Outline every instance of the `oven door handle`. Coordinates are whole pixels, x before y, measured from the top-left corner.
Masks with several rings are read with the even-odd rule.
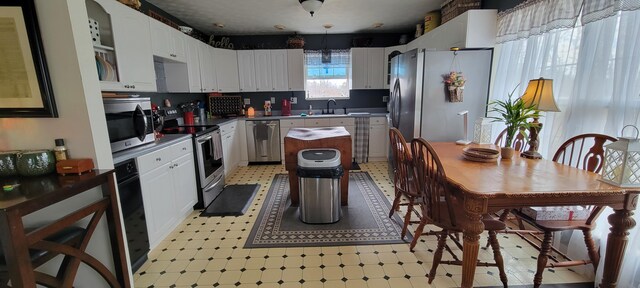
[[[223,175],[221,175],[218,180],[204,188],[203,191],[207,191],[209,190],[220,183],[223,179]]]
[[[198,143],[201,144],[212,139],[212,136],[211,135],[203,138],[197,139]]]

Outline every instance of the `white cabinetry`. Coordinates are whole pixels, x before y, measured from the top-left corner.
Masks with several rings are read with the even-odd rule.
[[[369,146],[369,161],[386,161],[387,155],[387,145],[388,133],[387,122],[386,117],[370,117]]]
[[[384,67],[385,63],[384,58],[384,48],[351,48],[351,70],[350,89],[382,89],[384,86]]]
[[[218,92],[239,92],[238,60],[237,56],[236,51],[227,49],[213,48],[214,54],[214,60],[217,68],[216,73]]]
[[[271,55],[270,50],[254,50],[254,62],[256,85],[256,91],[273,91],[273,87],[271,65]]]
[[[384,62],[385,60],[384,70],[383,74],[385,78],[384,81],[384,89],[388,89],[390,84],[391,68],[391,59],[395,56],[402,53],[406,52],[406,45],[399,45],[395,46],[387,47],[384,50]]]
[[[239,76],[239,80],[240,92],[256,92],[256,76],[255,65],[254,50],[241,50],[237,52],[237,56]]]
[[[245,131],[240,131],[237,126],[239,121],[231,121],[231,122],[220,125],[220,131],[222,140],[223,152],[223,160],[225,177],[228,176],[237,168],[240,162],[241,158],[241,149],[244,148],[246,149],[246,146],[241,146],[241,140],[239,134]]]
[[[288,77],[289,91],[305,91],[305,82],[304,78],[305,74],[304,67],[304,54],[302,49],[287,49],[287,71]]]
[[[154,55],[160,57],[180,62],[186,62],[185,47],[185,35],[181,32],[167,25],[152,18],[148,17],[149,25],[151,33],[151,42]]]
[[[345,128],[349,133],[351,137],[352,143],[352,156],[354,155],[355,147],[355,119],[352,117],[347,117],[343,118],[330,118],[330,126],[334,127],[336,126],[340,126],[345,127]]]
[[[289,86],[288,79],[289,77],[287,71],[287,57],[288,59],[287,50],[282,49],[277,50],[270,50],[271,64],[272,91],[289,91]]]
[[[187,39],[186,43],[186,51],[187,69],[189,88],[189,92],[196,93],[203,92],[203,88],[201,84],[200,66],[200,62],[199,53],[201,43],[195,39]]]
[[[110,64],[110,69],[105,68],[99,73],[102,91],[156,91],[155,74],[152,53],[148,17],[116,1],[104,0],[87,1],[87,12],[89,17],[98,21],[100,26],[100,36],[102,45],[94,45],[95,54]]]
[[[161,241],[192,211],[192,206],[197,202],[197,192],[192,142],[190,138],[178,143],[147,154],[137,158],[137,164],[139,171],[149,239],[151,250]]]
[[[199,48],[198,51],[198,55],[200,63],[199,67],[200,69],[200,75],[202,92],[216,92],[218,89],[216,73],[215,68],[214,51],[212,47],[204,43],[198,43]]]
[[[495,40],[497,33],[497,10],[483,9],[481,10],[470,10],[439,26],[422,36],[407,45],[407,50],[419,48],[421,49],[440,50],[447,50],[452,47],[467,48],[483,48],[495,46]]]

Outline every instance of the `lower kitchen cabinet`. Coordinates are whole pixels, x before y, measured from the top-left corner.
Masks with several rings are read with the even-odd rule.
[[[188,216],[197,200],[197,192],[192,140],[187,139],[178,143],[141,156],[136,159],[139,171],[149,238],[150,248],[152,249],[156,246],[183,220]]]
[[[220,125],[220,131],[222,140],[223,156],[224,169],[225,177],[232,173],[238,166],[241,160],[241,154],[240,150],[247,146],[241,146],[240,134],[241,130],[237,128],[239,121],[231,121],[231,122]]]
[[[388,131],[386,117],[370,117],[369,144],[369,161],[387,161],[387,147]]]

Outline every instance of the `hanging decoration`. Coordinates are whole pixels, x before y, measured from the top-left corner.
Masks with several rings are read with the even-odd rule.
[[[458,48],[451,48],[454,54],[450,70],[448,74],[443,75],[446,91],[448,95],[448,102],[463,102],[463,93],[465,86],[466,79],[464,77],[456,60]]]
[[[323,47],[322,51],[322,55],[321,62],[324,63],[331,63],[331,51],[332,50],[328,49],[328,43],[327,36],[328,32],[329,31],[325,30],[325,34],[322,41]]]

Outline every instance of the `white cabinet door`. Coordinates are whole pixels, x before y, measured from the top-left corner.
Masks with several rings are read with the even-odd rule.
[[[215,57],[214,61],[215,61],[217,67],[216,72],[218,87],[218,92],[236,92],[240,91],[239,84],[238,61],[236,51],[227,49],[213,48]]]
[[[351,63],[350,67],[351,71],[350,85],[350,89],[367,89],[367,79],[368,81],[367,72],[367,48],[351,48],[351,55],[350,59]]]
[[[180,62],[186,62],[186,48],[185,43],[188,38],[191,39],[193,38],[187,36],[180,31],[173,28],[169,27],[173,50],[174,60]]]
[[[256,91],[273,91],[273,84],[271,72],[271,55],[270,50],[254,50],[255,67],[256,81]]]
[[[203,88],[201,84],[200,66],[199,49],[200,43],[197,39],[192,39],[186,38],[186,52],[187,66],[187,70],[189,85],[189,91],[192,93],[198,93],[203,92]]]
[[[203,91],[207,93],[217,91],[217,84],[214,65],[215,65],[213,48],[208,45],[203,43],[199,43],[199,52],[201,83]]]
[[[193,210],[193,206],[197,201],[197,190],[194,157],[192,153],[187,153],[171,162],[171,171],[175,195],[174,195],[178,216],[179,214],[179,220],[186,216]]]
[[[256,74],[255,67],[254,50],[241,50],[237,51],[237,55],[240,92],[252,92],[256,91]]]
[[[232,153],[233,137],[233,133],[226,133],[228,134],[221,135],[222,141],[223,157],[224,171],[225,177],[233,170],[232,163]]]
[[[225,124],[220,126],[222,142],[223,150],[223,156],[224,168],[225,176],[227,176],[236,169],[240,161],[240,143],[239,130],[237,127],[238,122],[234,121],[234,122]]]
[[[272,89],[274,91],[288,91],[289,89],[288,77],[287,68],[287,61],[288,57],[287,54],[287,50],[281,49],[276,50],[270,50],[271,61],[271,65]]]
[[[150,246],[152,249],[170,233],[177,221],[177,212],[175,202],[173,181],[170,167],[174,163],[168,163],[146,173],[141,172],[140,179],[142,191]]]
[[[131,9],[124,5],[117,3],[113,3],[106,7],[111,7],[113,11],[107,11],[112,17],[113,34],[117,60],[118,65],[117,70],[119,74],[121,87],[112,87],[117,89],[129,91],[149,91],[153,92],[157,90],[156,85],[148,18],[145,15]]]
[[[383,117],[372,117],[370,122],[369,141],[369,161],[385,161],[387,153],[387,146],[388,130]]]
[[[151,42],[153,54],[154,55],[174,61],[182,62],[186,62],[185,56],[184,37],[183,33],[165,24],[150,17],[146,17],[148,18],[151,36]]]
[[[385,66],[384,57],[384,48],[367,48],[367,84],[367,89],[382,89],[384,86],[384,64]]]
[[[305,75],[304,66],[304,54],[302,49],[287,49],[287,71],[288,77],[289,91],[305,91],[305,83],[304,79]]]

